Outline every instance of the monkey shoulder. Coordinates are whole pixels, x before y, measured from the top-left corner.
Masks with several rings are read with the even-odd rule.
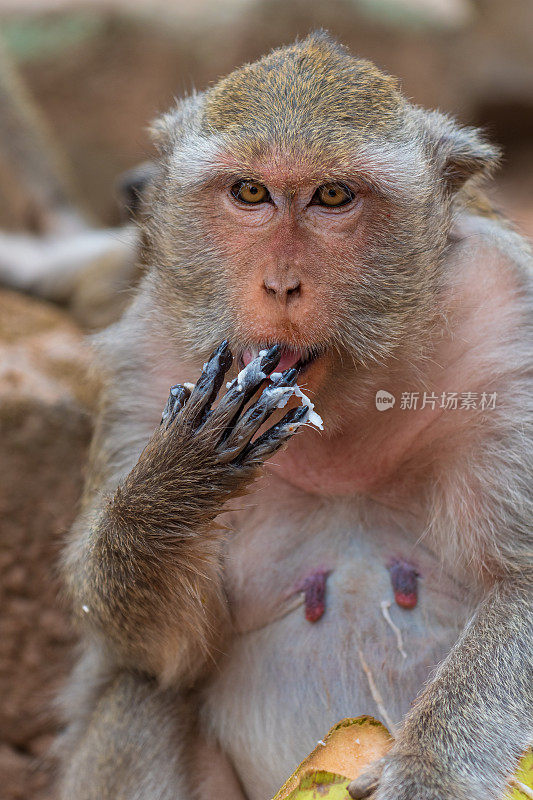
[[[532,342],[531,312],[533,297],[533,262],[531,250],[526,240],[511,227],[497,219],[465,212],[458,216],[454,226],[447,255],[446,272],[447,309],[451,335],[455,342],[448,348],[453,359],[459,341],[465,355],[461,359],[474,379],[477,374],[483,382],[498,380],[499,374],[512,383],[519,375],[515,368],[518,362],[525,367],[531,358]]]
[[[484,259],[486,268],[506,273],[514,277],[518,285],[531,284],[533,277],[533,255],[530,243],[512,224],[507,218],[500,214],[486,214],[465,206],[457,213],[451,231],[448,258],[454,261],[459,257],[465,258],[474,264]]]

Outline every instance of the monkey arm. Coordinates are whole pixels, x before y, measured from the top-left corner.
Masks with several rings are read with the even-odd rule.
[[[247,484],[256,476],[258,467],[292,435],[306,415],[307,407],[292,410],[278,423],[251,444],[252,437],[275,409],[281,393],[291,391],[298,372],[291,370],[269,386],[249,409],[243,410],[279,360],[279,348],[273,348],[251,363],[231,386],[214,411],[210,409],[232,360],[226,344],[213,353],[193,391],[173,386],[160,428],[156,431],[134,467],[92,520],[83,522],[66,553],[65,566],[67,585],[75,610],[88,629],[103,637],[119,662],[171,680],[178,674],[192,677],[220,643],[229,621],[221,577],[222,534],[212,523],[230,497],[243,492]]]
[[[82,548],[77,555],[69,554],[67,587],[76,616],[88,633],[103,640],[110,652],[110,660],[158,676],[165,682],[186,676],[194,677],[224,634],[229,622],[220,573],[221,539],[207,523],[204,529],[173,525],[166,529],[143,509],[141,513],[135,485],[127,488],[121,487],[94,524],[81,532]],[[179,504],[174,506],[177,517],[181,511]],[[189,504],[187,496],[182,495],[182,503]]]
[[[484,440],[477,444],[465,435],[470,450],[476,449],[476,458],[444,458],[432,477],[434,518],[430,533],[452,560],[459,555],[490,582],[488,591],[460,637],[408,714],[391,755],[386,760],[374,800],[499,800],[522,752],[533,742],[533,578],[531,567],[531,500],[528,440],[524,429],[497,436],[484,432]],[[353,798],[367,796],[359,792],[354,781]],[[510,410],[502,410],[502,420]],[[464,452],[456,445],[457,454]]]
[[[434,678],[418,698],[384,767],[376,800],[449,800],[478,800],[502,797],[507,779],[516,767],[517,760],[533,739],[533,593],[531,583],[506,581],[494,586],[469,623],[456,645],[437,671]]]

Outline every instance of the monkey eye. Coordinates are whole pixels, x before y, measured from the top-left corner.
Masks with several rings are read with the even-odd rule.
[[[349,204],[355,197],[354,193],[345,185],[341,183],[327,183],[318,187],[311,201],[311,204],[320,205],[330,207],[338,207]]]
[[[249,180],[243,180],[234,184],[231,188],[231,193],[233,197],[241,202],[248,204],[257,204],[269,201],[271,196],[265,186],[255,181]]]

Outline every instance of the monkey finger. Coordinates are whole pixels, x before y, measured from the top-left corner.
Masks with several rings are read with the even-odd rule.
[[[260,359],[259,364],[261,371],[267,375],[274,371],[278,364],[281,358],[281,347],[278,343],[265,350],[264,355],[257,357]]]
[[[220,441],[219,448],[225,460],[231,460],[246,447],[254,435],[273,412],[280,407],[280,402],[286,402],[286,398],[292,394],[292,387],[298,378],[298,370],[293,368],[286,371],[275,381],[264,389],[259,398],[244,414]]]
[[[281,357],[281,349],[278,345],[274,345],[261,355],[252,360],[229,385],[227,393],[222,397],[214,415],[213,421],[218,425],[231,428],[236,422],[246,404],[258,390],[269,374],[275,369]]]
[[[211,405],[215,399],[222,385],[225,375],[231,367],[233,359],[227,340],[224,340],[216,349],[207,361],[197,382],[191,393],[187,407],[187,421],[193,428],[197,428],[204,420],[209,412]]]
[[[224,401],[230,397],[238,396],[246,401],[250,399],[270,373],[274,370],[281,358],[281,349],[279,345],[274,345],[267,350],[262,351],[259,355],[247,364],[240,372],[237,378],[234,379],[228,387],[228,392],[222,400],[220,405],[223,406]]]
[[[190,389],[183,385],[178,384],[171,387],[169,397],[162,414],[161,424],[170,424],[185,404],[190,395]]]
[[[348,791],[353,800],[365,800],[370,797],[377,789],[386,759],[380,759],[370,766],[370,768],[360,775],[348,785]]]
[[[301,406],[295,409],[292,409],[284,416],[280,422],[273,426],[254,441],[249,444],[237,459],[235,463],[250,466],[261,463],[268,458],[290,439],[293,434],[306,422],[309,414],[309,406]]]

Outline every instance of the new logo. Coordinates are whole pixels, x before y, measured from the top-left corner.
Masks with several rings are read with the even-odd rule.
[[[390,393],[384,390],[378,390],[375,397],[375,401],[376,407],[378,411],[385,411],[393,408],[395,401],[395,397]]]

